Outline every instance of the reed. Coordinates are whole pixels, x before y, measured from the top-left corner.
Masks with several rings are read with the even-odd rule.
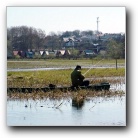
[[[72,99],[76,99],[77,101],[82,100],[89,99],[91,97],[105,97],[120,96],[120,97],[125,95],[125,92],[123,91],[97,91],[83,90],[80,90],[76,91],[65,91],[67,92],[55,91],[45,92],[39,91],[35,92],[35,91],[31,93],[27,93],[13,92],[7,94],[8,98],[13,99],[29,99],[38,100],[47,99],[56,100],[67,99],[71,98]]]

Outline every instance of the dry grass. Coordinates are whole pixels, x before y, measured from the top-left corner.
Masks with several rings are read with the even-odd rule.
[[[70,91],[63,92],[61,91],[53,90],[55,91],[46,92],[38,91],[34,91],[31,93],[14,92],[9,92],[7,96],[8,96],[8,98],[14,99],[18,98],[19,99],[35,99],[33,100],[40,99],[54,99],[52,100],[57,99],[66,99],[70,98],[72,99],[77,98],[78,100],[84,98],[82,99],[86,99],[90,97],[106,97],[117,96],[121,96],[125,95],[125,92],[121,91],[109,91],[111,90],[107,91],[105,90],[99,91],[89,90],[85,89],[87,90]]]

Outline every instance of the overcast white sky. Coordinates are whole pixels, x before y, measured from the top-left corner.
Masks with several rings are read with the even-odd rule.
[[[125,7],[7,7],[7,27],[17,26],[21,26],[23,25],[31,27],[37,28],[44,30],[48,35],[50,31],[51,32],[56,32],[54,33],[65,31],[72,31],[77,29],[82,31],[85,30],[91,30],[93,31],[97,29],[97,17],[99,17],[99,31],[101,31],[104,33],[118,33],[122,32],[125,33],[126,29],[126,14]]]

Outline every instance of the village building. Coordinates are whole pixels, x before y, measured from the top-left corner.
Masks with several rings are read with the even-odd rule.
[[[95,54],[93,50],[84,50],[85,54],[85,55],[90,56]]]
[[[34,56],[34,52],[30,51],[31,52],[26,52],[26,57],[29,58],[33,58]]]
[[[13,55],[16,56],[18,55],[18,51],[13,51]]]
[[[13,52],[8,50],[7,51],[7,57],[8,59],[13,58]]]
[[[64,46],[67,47],[73,47],[78,45],[81,41],[81,39],[74,37],[76,36],[73,36],[69,37],[63,38]]]
[[[40,55],[42,56],[44,52],[44,50],[40,50]]]
[[[22,51],[21,54],[21,58],[26,58],[27,56],[25,51]]]
[[[71,55],[71,54],[69,50],[57,50],[56,55],[57,57],[62,56],[67,56]]]

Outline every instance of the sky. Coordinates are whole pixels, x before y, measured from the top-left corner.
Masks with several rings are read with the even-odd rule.
[[[33,27],[37,29],[42,29],[47,34],[51,33],[52,32],[58,33],[66,31],[71,31],[78,30],[83,31],[90,30],[94,31],[97,30],[97,17],[99,17],[98,21],[98,30],[102,32],[103,33],[125,33],[126,29],[126,11],[125,7],[7,7],[7,27],[24,26]]]

